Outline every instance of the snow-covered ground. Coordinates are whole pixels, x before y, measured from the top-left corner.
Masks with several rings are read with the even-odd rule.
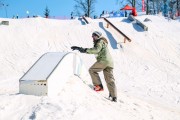
[[[115,44],[120,39],[112,28],[107,28],[104,19],[91,20],[89,24],[86,25],[81,21],[77,19],[73,20],[54,20],[42,18],[16,19],[5,19],[0,18],[0,22],[3,20],[8,20],[10,26],[0,25],[0,82],[0,120],[25,120],[29,119],[42,120],[113,120],[180,120],[180,20],[173,20],[169,21],[161,16],[137,16],[136,18],[141,21],[143,21],[146,17],[152,20],[149,22],[143,22],[144,24],[148,26],[148,31],[146,32],[136,24],[124,18],[113,18],[109,19],[112,23],[133,40],[130,42]],[[94,30],[101,31],[105,37],[109,39],[109,47],[115,63],[114,72],[118,90],[118,102],[116,103],[107,100],[108,93],[102,72],[100,74],[105,90],[105,91],[99,93],[92,91],[88,85],[91,84],[91,80],[89,76],[85,78],[84,82],[76,76],[71,76],[57,97],[38,96],[19,94],[19,80],[41,55],[47,52],[72,52],[70,48],[73,45],[85,47],[92,47],[93,45],[91,35]],[[94,55],[82,54],[75,51],[82,59],[87,69],[96,61]]]

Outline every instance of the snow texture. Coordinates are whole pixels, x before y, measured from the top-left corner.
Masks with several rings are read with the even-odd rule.
[[[0,18],[0,21],[9,21],[9,25],[0,25],[0,41],[1,39],[0,49],[0,120],[85,120],[83,119],[90,120],[180,120],[180,20],[169,20],[161,16],[142,15],[135,18],[148,26],[148,31],[144,31],[141,27],[123,17],[121,18],[108,18],[112,23],[130,38],[131,38],[132,42],[123,43],[123,39],[118,45],[117,42],[119,40],[118,36],[112,28],[107,28],[106,22],[102,19],[91,20],[90,24],[83,24],[79,19],[71,20],[54,20],[42,18],[8,19]],[[108,92],[102,73],[100,73],[105,90],[99,93],[94,91],[90,88],[92,84],[90,76],[88,74],[83,80],[75,76],[71,76],[62,89],[56,97],[38,96],[19,94],[19,80],[27,71],[39,58],[39,57],[48,52],[72,52],[70,48],[72,46],[80,46],[86,48],[92,47],[93,43],[91,35],[93,31],[100,31],[105,37],[109,39],[109,47],[115,63],[114,74],[116,80],[118,96],[117,104],[107,99],[109,93]],[[80,56],[87,69],[96,61],[94,55],[82,54],[76,51],[73,51]],[[147,18],[152,21],[147,22],[143,22]]]

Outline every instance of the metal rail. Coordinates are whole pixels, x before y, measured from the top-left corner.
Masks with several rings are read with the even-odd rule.
[[[107,19],[105,18],[103,19],[107,22],[107,26],[111,25],[114,29],[122,35],[125,39],[124,40],[124,44],[126,40],[127,39],[130,43],[131,41],[131,39],[127,36],[115,26]]]

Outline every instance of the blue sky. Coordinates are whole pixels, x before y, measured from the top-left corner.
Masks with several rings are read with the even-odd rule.
[[[30,16],[37,15],[45,16],[44,15],[44,10],[47,5],[50,10],[50,15],[53,16],[59,16],[64,17],[62,16],[70,17],[71,12],[74,10],[74,6],[75,4],[74,0],[0,0],[2,1],[7,5],[8,3],[8,7],[1,7],[0,10],[0,17],[6,17],[6,15],[10,18],[12,18],[13,15],[17,15],[20,17],[26,17],[28,12]],[[115,2],[118,0],[97,0],[97,1],[95,5],[95,12],[94,14],[99,16],[102,12],[103,10],[110,11],[115,10],[113,11],[120,10],[118,9],[122,7]]]

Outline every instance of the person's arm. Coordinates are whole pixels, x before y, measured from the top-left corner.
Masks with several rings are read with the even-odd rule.
[[[102,41],[100,41],[92,48],[88,48],[86,49],[86,53],[91,54],[95,54],[99,53],[102,48],[102,43],[103,45]]]

